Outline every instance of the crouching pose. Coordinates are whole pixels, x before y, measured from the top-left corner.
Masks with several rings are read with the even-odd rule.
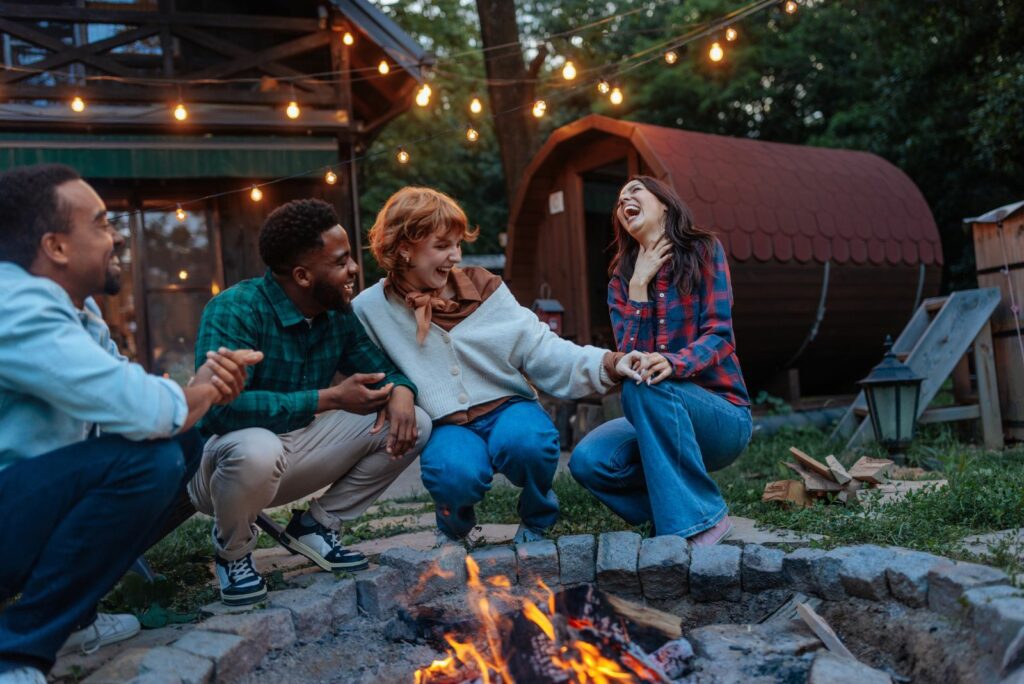
[[[558,501],[551,487],[560,451],[557,430],[538,402],[531,382],[543,391],[559,397],[578,397],[594,392],[604,392],[624,376],[639,377],[630,364],[639,364],[641,354],[618,354],[593,347],[581,347],[558,337],[529,310],[519,305],[500,278],[481,268],[459,269],[462,241],[476,239],[461,208],[448,196],[429,188],[407,187],[394,194],[382,208],[370,232],[371,250],[388,277],[359,295],[353,305],[369,334],[419,388],[417,402],[434,421],[433,435],[421,455],[423,482],[435,501],[439,543],[463,539],[476,524],[474,507],[490,488],[496,471],[522,489],[518,507],[521,523],[515,541],[536,539],[557,520]]]

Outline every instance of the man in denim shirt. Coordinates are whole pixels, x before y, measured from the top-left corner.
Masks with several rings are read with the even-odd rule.
[[[197,468],[203,443],[192,426],[214,405],[233,401],[243,386],[246,366],[261,360],[258,351],[214,351],[187,388],[149,374],[120,355],[91,295],[118,292],[120,272],[118,253],[124,241],[107,222],[105,205],[92,188],[69,166],[46,165],[20,168],[0,174],[0,378],[0,582],[0,602],[18,596],[0,614],[0,682],[42,683],[61,648],[90,650],[133,635],[140,627],[133,616],[96,615],[97,603],[142,552],[158,538],[170,507]]]

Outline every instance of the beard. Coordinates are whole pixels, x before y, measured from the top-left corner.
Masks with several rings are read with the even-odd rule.
[[[351,310],[351,302],[347,301],[344,294],[341,290],[332,287],[326,283],[321,281],[315,281],[312,290],[312,295],[315,301],[321,306],[330,311],[335,311],[346,313]]]
[[[102,290],[103,294],[112,296],[118,294],[122,288],[120,272],[115,272],[111,269],[108,269],[105,274],[104,282]]]

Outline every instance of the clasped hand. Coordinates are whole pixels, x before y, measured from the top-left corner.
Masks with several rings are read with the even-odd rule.
[[[645,383],[649,385],[659,383],[672,375],[673,371],[672,365],[666,357],[658,353],[648,353],[637,351],[632,351],[620,358],[616,365],[617,372],[622,376],[631,378],[638,384]]]
[[[378,434],[388,423],[389,429],[386,451],[394,459],[402,457],[418,440],[418,432],[413,393],[409,388],[388,383],[376,390],[372,386],[385,378],[385,373],[354,373],[339,384],[320,392],[327,402],[321,402],[322,409],[340,409],[354,414],[365,415],[376,412],[376,419],[369,434]]]

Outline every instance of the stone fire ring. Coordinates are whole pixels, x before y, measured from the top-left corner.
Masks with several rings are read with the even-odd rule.
[[[599,536],[579,535],[472,551],[482,579],[500,574],[523,586],[535,586],[538,579],[554,588],[594,582],[603,590],[627,598],[657,602],[687,599],[696,603],[738,603],[771,590],[797,592],[829,601],[856,600],[893,603],[934,614],[934,622],[959,628],[978,658],[967,666],[978,676],[971,681],[1024,682],[1024,593],[1011,586],[1009,576],[994,568],[900,548],[869,545],[841,547],[830,551],[804,547],[790,553],[756,544],[689,548],[683,539],[669,536],[644,539],[632,532],[610,532]],[[246,613],[228,613],[208,618],[169,646],[128,650],[83,681],[87,684],[133,681],[196,684],[230,682],[255,669],[270,650],[288,648],[298,641],[313,641],[349,621],[364,618],[387,621],[402,607],[411,607],[463,590],[466,585],[465,551],[455,545],[438,550],[390,549],[380,556],[380,566],[357,574],[353,580],[322,573],[304,576],[306,587],[270,592],[267,602]]]

